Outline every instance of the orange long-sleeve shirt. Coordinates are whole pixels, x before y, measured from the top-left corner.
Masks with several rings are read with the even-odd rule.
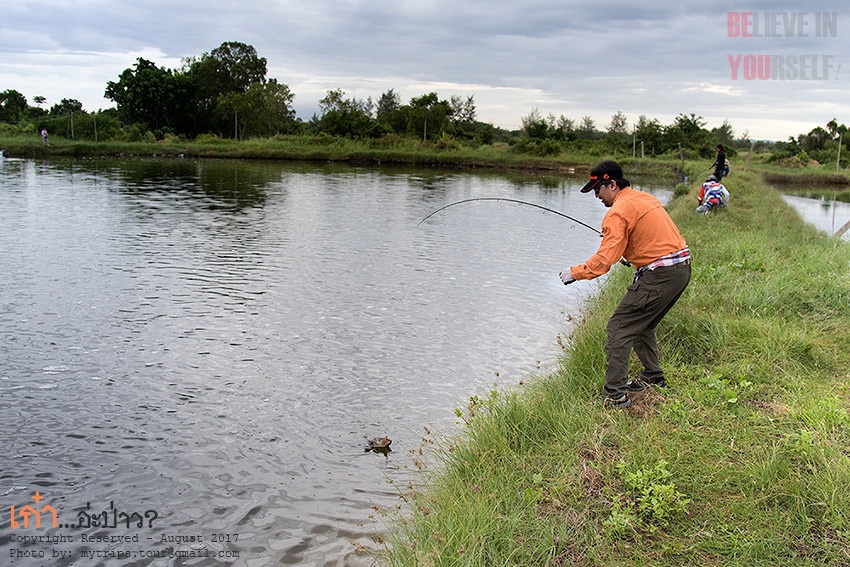
[[[570,272],[575,280],[586,280],[598,277],[608,272],[613,265],[623,257],[638,269],[659,258],[686,248],[687,244],[660,201],[652,195],[626,187],[618,192],[611,207],[602,220],[602,242],[597,252],[582,264],[571,267]]]

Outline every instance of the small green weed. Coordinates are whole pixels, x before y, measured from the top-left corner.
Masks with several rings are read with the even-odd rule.
[[[525,500],[534,505],[540,502],[543,496],[543,491],[542,487],[543,481],[543,475],[540,473],[535,473],[532,478],[532,486],[527,488],[526,489],[523,494]]]
[[[783,435],[785,442],[791,451],[798,456],[807,459],[811,454],[815,444],[815,438],[813,433],[805,429],[802,429],[798,432],[794,432]]]
[[[732,405],[739,402],[741,392],[748,390],[754,386],[752,382],[741,377],[739,377],[735,385],[730,379],[723,378],[721,374],[713,374],[700,379],[700,383],[709,388],[717,391],[721,393],[724,399],[725,403]]]
[[[610,515],[603,524],[610,535],[623,536],[630,530],[642,529],[653,532],[668,525],[672,519],[686,512],[690,499],[676,489],[675,485],[671,480],[672,474],[667,468],[668,463],[663,459],[656,462],[653,467],[632,470],[624,463],[617,464],[617,470],[624,483],[626,494],[615,497]]]
[[[492,389],[486,399],[476,395],[471,396],[465,408],[455,408],[454,413],[459,419],[458,423],[462,422],[467,426],[471,424],[475,417],[493,406],[499,399],[501,395],[497,390]]]

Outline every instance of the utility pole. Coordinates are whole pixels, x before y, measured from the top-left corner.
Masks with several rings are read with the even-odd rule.
[[[637,157],[636,156],[636,126],[633,126],[633,158]]]

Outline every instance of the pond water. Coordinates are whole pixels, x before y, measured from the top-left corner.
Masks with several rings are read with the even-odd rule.
[[[846,223],[850,222],[850,203],[819,197],[813,197],[796,194],[782,194],[783,200],[790,205],[794,207],[803,219],[825,233],[832,235],[836,234]],[[842,240],[850,240],[850,229],[842,234]]]
[[[577,190],[584,179],[547,180],[526,176],[227,161],[151,160],[34,161],[0,160],[0,422],[5,437],[0,458],[0,510],[18,523],[0,521],[0,552],[11,565],[370,565],[373,559],[360,546],[379,549],[386,519],[374,510],[399,504],[398,492],[417,479],[414,458],[424,436],[456,432],[454,408],[494,387],[510,387],[556,363],[558,337],[596,289],[596,282],[563,287],[558,271],[587,258],[598,246],[598,234],[556,215],[516,204],[483,202],[451,207],[419,225],[424,216],[451,201],[486,196],[518,198],[548,206],[598,227],[606,208]],[[392,437],[392,453],[365,452],[367,437]]]

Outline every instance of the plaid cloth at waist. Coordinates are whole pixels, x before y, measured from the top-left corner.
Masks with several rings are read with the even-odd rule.
[[[671,266],[682,263],[690,263],[690,256],[689,247],[676,252],[660,257],[647,265],[637,269],[635,273],[633,282],[636,282],[644,272],[654,270],[657,268],[667,266]]]

